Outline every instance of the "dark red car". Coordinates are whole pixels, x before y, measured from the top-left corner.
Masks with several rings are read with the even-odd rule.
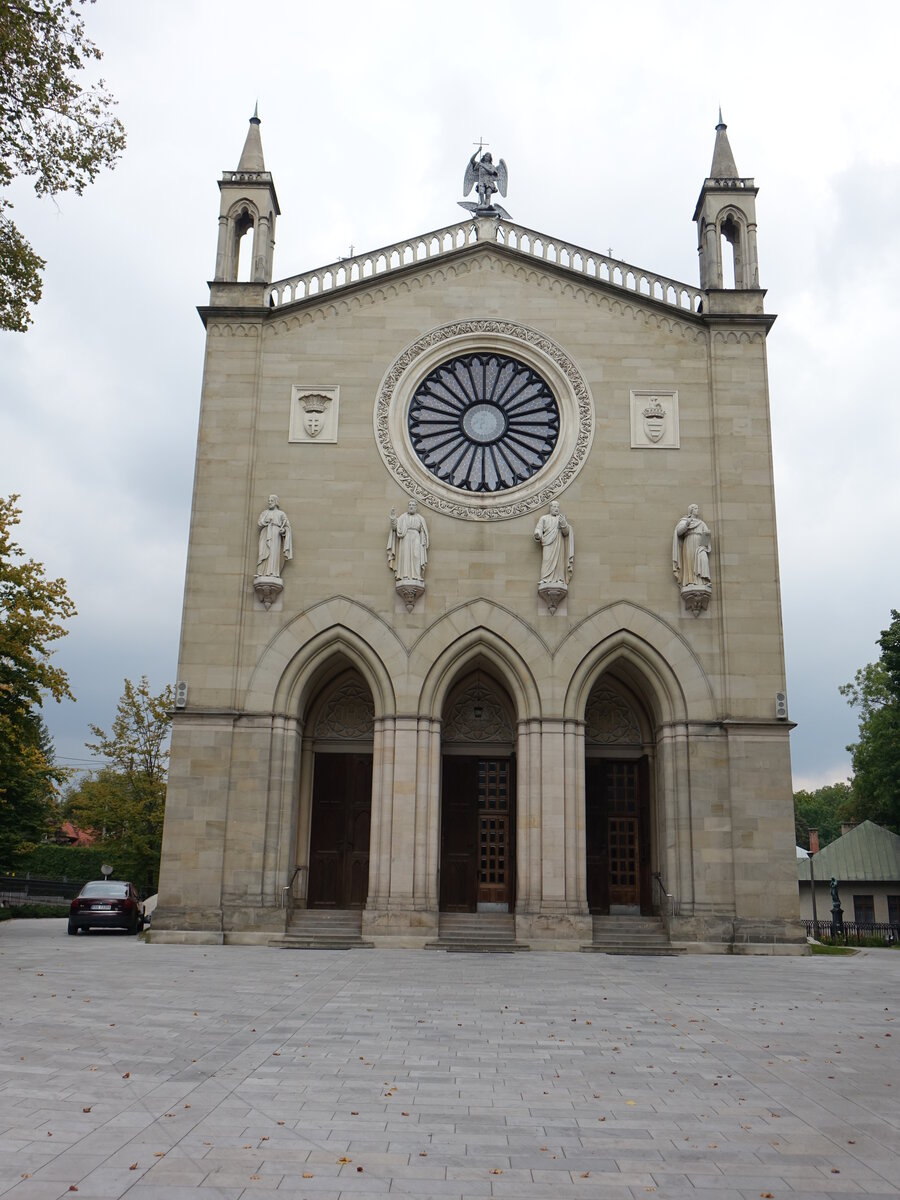
[[[136,889],[129,881],[101,880],[87,882],[71,903],[68,921],[68,935],[74,935],[90,928],[122,928],[135,935],[143,930],[145,921],[143,904]]]

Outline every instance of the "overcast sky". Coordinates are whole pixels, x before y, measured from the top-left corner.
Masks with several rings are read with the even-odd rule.
[[[18,224],[47,261],[43,298],[27,335],[0,333],[0,492],[21,492],[20,543],[54,575],[65,576],[79,612],[56,656],[69,675],[78,703],[44,708],[62,761],[84,764],[89,721],[109,726],[124,679],[146,673],[157,690],[175,676],[204,337],[195,306],[206,302],[216,249],[219,176],[236,167],[254,102],[259,101],[263,144],[281,204],[275,263],[277,278],[459,220],[463,168],[480,136],[509,164],[508,209],[517,222],[696,285],[698,274],[693,208],[711,160],[718,104],[722,106],[738,168],[758,184],[760,280],[777,321],[768,339],[787,673],[795,786],[846,779],[857,720],[836,689],[879,652],[875,641],[900,603],[900,415],[895,360],[900,333],[900,71],[900,4],[759,2],[748,8],[688,3],[515,2],[432,4],[199,0],[101,0],[86,17],[128,132],[128,147],[118,167],[79,197],[37,202],[24,184],[13,191]]]

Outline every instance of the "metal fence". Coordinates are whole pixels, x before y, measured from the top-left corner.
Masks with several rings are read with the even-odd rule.
[[[900,926],[887,923],[852,922],[844,921],[836,931],[831,921],[818,921],[806,920],[806,936],[814,937],[817,941],[842,944],[861,944],[864,940],[873,939],[889,944],[900,942]]]
[[[13,905],[34,903],[68,905],[71,900],[83,886],[85,880],[55,880],[37,879],[18,876],[0,876],[0,904]]]

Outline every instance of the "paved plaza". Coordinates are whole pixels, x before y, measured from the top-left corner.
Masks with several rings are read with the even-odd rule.
[[[469,1197],[739,1200],[900,1196],[900,952],[872,951],[846,958],[614,957],[597,954],[462,955],[423,951],[289,951],[259,948],[152,945],[114,932],[67,938],[63,921],[0,924],[0,1195],[23,1200],[129,1197],[134,1200],[235,1199],[263,1191],[290,1198]]]

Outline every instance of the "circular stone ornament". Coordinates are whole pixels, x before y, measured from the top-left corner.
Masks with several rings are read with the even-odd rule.
[[[570,483],[587,457],[593,438],[594,406],[586,383],[575,364],[553,341],[536,331],[511,322],[481,319],[438,327],[409,346],[390,367],[378,392],[374,417],[376,441],[385,464],[406,492],[432,509],[460,519],[499,520],[525,515],[544,505]]]
[[[431,371],[416,389],[408,410],[407,425],[412,446],[421,463],[439,480],[464,491],[495,493],[525,483],[547,462],[557,442],[559,430],[559,408],[545,380],[527,364],[510,356],[491,352],[462,355],[445,361]]]

